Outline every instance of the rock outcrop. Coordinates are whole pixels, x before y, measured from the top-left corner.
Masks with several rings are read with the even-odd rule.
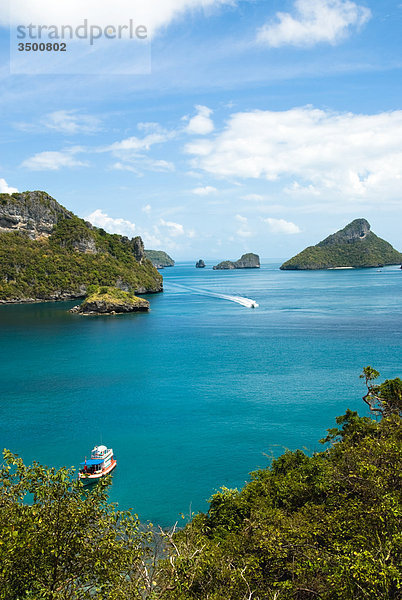
[[[201,259],[197,261],[195,267],[198,268],[205,268],[206,265],[205,264],[204,260]]]
[[[402,260],[402,254],[394,249],[389,243],[375,235],[371,230],[370,225],[366,219],[356,219],[341,230],[329,236],[316,245],[307,248],[281,266],[281,270],[309,270],[351,268],[361,268],[378,267],[386,265],[400,264]]]
[[[84,297],[90,285],[114,286],[123,290],[139,294],[163,291],[163,278],[146,257],[142,239],[138,236],[132,239],[116,234],[110,234],[77,217],[44,192],[37,191],[11,194],[0,194],[0,303],[10,303],[61,300]]]
[[[128,292],[125,292],[117,288],[105,287],[100,287],[90,293],[81,305],[73,307],[69,312],[85,315],[107,315],[120,314],[134,312],[145,312],[149,310],[150,306],[149,302],[145,299],[139,298]]]
[[[29,192],[7,194],[0,194],[0,231],[5,232],[24,232],[32,239],[36,240],[41,238],[50,236],[55,225],[63,219],[69,219],[74,215],[62,206],[45,192],[37,191]]]
[[[224,261],[213,267],[214,270],[244,269],[255,268],[260,268],[260,260],[258,254],[248,253],[243,255],[240,259],[234,262],[230,261]]]

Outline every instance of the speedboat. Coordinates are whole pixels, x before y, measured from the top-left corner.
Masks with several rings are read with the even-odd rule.
[[[89,483],[98,480],[113,471],[117,464],[113,454],[113,449],[108,449],[104,444],[99,446],[95,446],[91,453],[91,458],[81,462],[78,477],[85,483]]]

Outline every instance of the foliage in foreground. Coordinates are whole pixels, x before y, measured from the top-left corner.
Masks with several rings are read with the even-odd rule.
[[[76,479],[72,479],[75,470],[63,468],[59,470],[49,469],[36,463],[29,467],[25,466],[22,460],[9,452],[4,451],[5,464],[0,471],[0,598],[5,600],[40,599],[65,600],[70,599],[83,600],[88,598],[118,600],[128,598],[135,600],[143,597],[141,593],[147,582],[145,566],[149,552],[150,535],[131,513],[116,510],[116,506],[108,503],[106,490],[110,482],[102,481],[92,489],[86,488]]]
[[[83,600],[87,598],[149,600],[393,600],[401,597],[400,561],[401,539],[401,438],[402,382],[399,378],[375,385],[378,373],[368,366],[362,374],[368,389],[364,399],[375,418],[362,417],[350,410],[336,420],[338,427],[329,430],[324,442],[330,446],[311,457],[300,451],[287,452],[272,463],[270,468],[257,471],[242,491],[223,489],[211,497],[208,513],[196,515],[183,530],[157,533],[142,527],[131,513],[119,511],[107,501],[108,480],[87,491],[75,480],[71,469],[48,469],[36,463],[29,467],[9,452],[5,452],[5,463],[0,472],[0,599],[5,600]]]
[[[350,410],[337,419],[337,428],[330,429],[324,442],[330,444],[329,448],[310,457],[301,451],[287,452],[272,463],[271,468],[253,472],[251,481],[241,492],[224,488],[212,496],[208,513],[196,515],[186,527],[171,538],[172,555],[165,569],[173,590],[165,593],[162,598],[172,600],[311,600],[315,599],[336,600],[389,600],[401,597],[400,561],[401,539],[401,436],[402,382],[399,378],[379,385],[373,383],[379,374],[368,366],[363,373],[367,386],[365,401],[381,420],[363,417]]]

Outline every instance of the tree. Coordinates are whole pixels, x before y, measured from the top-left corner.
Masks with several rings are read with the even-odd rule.
[[[79,600],[100,598],[113,600],[145,598],[140,589],[145,587],[142,571],[149,552],[149,534],[141,528],[137,518],[129,512],[118,511],[115,506],[107,502],[107,489],[111,480],[100,481],[92,490],[84,487],[75,476],[74,469],[62,468],[58,470],[44,467],[35,462],[32,466],[25,466],[21,458],[4,450],[4,464],[0,470],[0,598],[6,600],[19,600],[23,598],[54,600]]]
[[[369,406],[371,412],[383,416],[389,416],[393,414],[401,416],[402,410],[402,381],[399,377],[392,380],[387,380],[379,385],[373,383],[380,375],[378,371],[369,366],[364,368],[360,378],[364,379],[367,389],[367,393],[363,398],[364,402]]]

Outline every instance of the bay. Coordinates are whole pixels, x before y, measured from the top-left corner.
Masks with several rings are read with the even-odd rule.
[[[365,412],[361,398],[365,389],[358,377],[363,367],[370,364],[387,377],[401,376],[402,336],[402,271],[398,268],[305,272],[281,272],[276,263],[265,263],[260,270],[212,271],[210,261],[205,269],[194,269],[194,263],[182,263],[164,271],[165,294],[149,296],[151,313],[103,317],[84,317],[67,313],[74,302],[0,306],[0,382],[0,445],[20,454],[27,463],[34,460],[53,466],[77,465],[95,444],[103,443],[113,447],[118,461],[110,496],[122,508],[132,508],[143,519],[167,526],[188,513],[205,509],[208,497],[221,486],[240,487],[249,477],[249,471],[269,465],[270,456],[303,446],[309,452],[321,449],[318,441],[347,408]],[[226,296],[253,298],[260,306],[256,309],[246,308]]]

